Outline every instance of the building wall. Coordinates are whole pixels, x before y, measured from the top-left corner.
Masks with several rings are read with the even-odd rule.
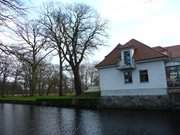
[[[163,61],[158,61],[154,62],[142,63],[136,64],[136,69],[132,71],[132,75],[133,81],[132,83],[125,84],[124,81],[124,76],[123,71],[117,69],[117,67],[113,67],[109,68],[99,69],[100,75],[100,80],[101,96],[120,96],[139,95],[166,95],[167,93],[167,83],[166,78],[165,65]],[[139,70],[148,70],[148,72],[149,82],[141,83],[140,81],[139,74]]]

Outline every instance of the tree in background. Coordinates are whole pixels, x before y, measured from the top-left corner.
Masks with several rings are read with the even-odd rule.
[[[11,79],[13,79],[12,84],[11,91],[11,95],[14,96],[18,90],[18,89],[21,90],[22,90],[22,86],[21,88],[20,83],[21,83],[23,79],[22,78],[22,71],[23,73],[22,69],[22,65],[17,59],[12,56],[10,57],[13,58],[11,65]]]
[[[12,61],[11,61],[10,57],[9,57],[6,55],[1,55],[0,62],[0,93],[2,97],[4,96],[6,87],[7,79],[10,75],[11,71],[11,67],[10,66]]]
[[[59,75],[58,77],[58,70],[55,65],[54,65],[50,63],[48,63],[44,61],[42,61],[40,66],[38,70],[38,87],[39,95],[48,95],[51,91],[54,95],[55,94],[57,90],[58,84],[59,80],[58,82]]]
[[[38,67],[43,59],[44,59],[54,50],[46,51],[46,45],[48,42],[47,37],[41,35],[41,25],[39,25],[36,21],[32,21],[32,20],[27,23],[18,24],[15,30],[13,30],[17,36],[18,37],[18,41],[17,45],[12,45],[10,48],[6,47],[8,49],[5,51],[9,52],[14,55],[19,59],[19,61],[23,63],[23,65],[26,65],[26,67],[30,73],[28,74],[30,75],[27,79],[29,80],[30,94],[32,97],[37,87],[37,75]]]
[[[99,84],[99,75],[97,69],[95,67],[95,63],[83,63],[82,65],[81,63],[80,69],[80,73],[82,85],[82,87],[85,91],[86,90],[90,87],[94,86],[98,86]]]

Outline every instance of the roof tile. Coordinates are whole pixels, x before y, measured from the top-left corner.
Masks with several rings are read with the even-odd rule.
[[[177,45],[173,46],[165,47],[165,49],[167,49],[170,54],[172,58],[180,58],[180,45]]]

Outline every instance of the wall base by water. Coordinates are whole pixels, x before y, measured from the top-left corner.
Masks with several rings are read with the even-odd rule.
[[[111,90],[102,90],[101,92],[101,96],[142,96],[146,95],[153,96],[160,96],[158,95],[162,96],[167,95],[167,89],[165,88],[152,88],[150,89],[144,88],[142,89],[127,89]]]
[[[168,109],[172,107],[171,101],[169,97],[170,96],[165,95],[163,96],[121,96],[123,97],[118,96],[114,96],[108,97],[110,96],[102,97],[100,98],[99,102],[99,106],[103,108],[120,108],[137,109]]]

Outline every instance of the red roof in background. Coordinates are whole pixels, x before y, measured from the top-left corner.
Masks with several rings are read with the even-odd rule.
[[[156,46],[158,47],[153,47],[153,49],[157,50],[155,51],[163,52],[167,52],[167,49],[164,48],[160,46]]]
[[[165,48],[158,46],[160,47],[156,47],[152,48],[134,39],[131,39],[131,40],[124,44],[125,45],[120,45],[120,44],[115,47],[100,63],[96,65],[96,69],[97,68],[105,66],[113,65],[117,64],[120,59],[120,54],[121,50],[128,48],[133,48],[134,50],[134,57],[135,61],[148,60],[148,59],[163,58],[171,57],[174,58],[180,57],[180,45],[178,46],[165,47]]]
[[[173,46],[165,47],[165,49],[167,49],[170,54],[170,57],[175,58],[180,58],[180,45],[177,45]]]

